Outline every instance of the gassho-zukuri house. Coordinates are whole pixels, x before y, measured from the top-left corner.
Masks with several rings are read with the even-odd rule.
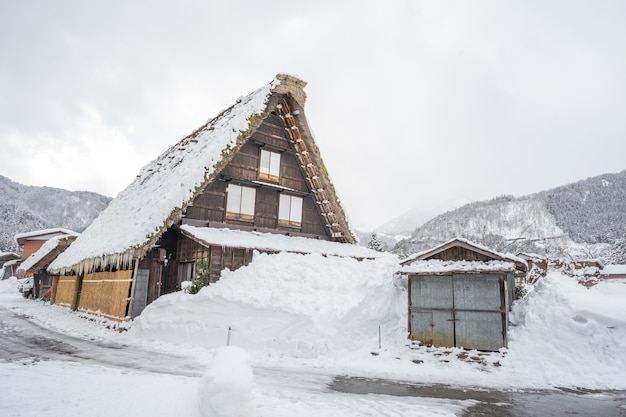
[[[364,258],[375,258],[377,253],[358,245],[309,129],[304,111],[306,83],[295,77],[279,73],[269,84],[244,97],[144,166],[135,180],[117,196],[69,248],[51,263],[48,269],[58,275],[53,292],[54,302],[74,309],[116,319],[128,319],[138,316],[145,306],[160,296],[180,289],[181,282],[192,279],[197,262],[203,261],[210,267],[210,282],[216,281],[225,267],[233,270],[249,263],[255,251],[272,253],[284,251]]]

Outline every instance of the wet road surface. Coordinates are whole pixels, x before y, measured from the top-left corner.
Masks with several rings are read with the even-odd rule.
[[[201,376],[206,366],[197,362],[191,358],[146,350],[136,347],[129,348],[123,344],[104,342],[93,339],[85,339],[62,334],[46,328],[31,320],[29,316],[21,314],[0,306],[0,359],[7,362],[60,360],[61,361],[79,361],[110,366],[128,368],[142,371],[187,376]]]
[[[374,378],[359,378],[344,376],[335,378],[329,386],[334,391],[357,394],[375,394],[447,399],[456,400],[475,400],[477,404],[468,408],[463,417],[566,417],[577,416],[612,417],[626,417],[626,391],[610,391],[606,392],[561,390],[549,391],[497,391],[474,388],[460,388],[437,384],[413,384]]]

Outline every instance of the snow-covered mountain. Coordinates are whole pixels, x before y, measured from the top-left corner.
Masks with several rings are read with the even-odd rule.
[[[394,236],[397,235],[409,235],[414,230],[432,218],[436,213],[421,207],[416,207],[388,221],[374,230],[376,233],[381,234]]]
[[[410,238],[399,242],[393,251],[401,255],[425,249],[456,237],[463,237],[501,251],[512,252],[527,251],[560,256],[574,251],[576,256],[598,257],[626,233],[626,170],[616,174],[606,174],[523,197],[503,196],[487,201],[474,202],[435,217],[413,231]]]
[[[47,187],[28,186],[17,183],[4,176],[0,176],[0,251],[16,251],[18,247],[14,239],[15,234],[36,230],[56,227],[60,227],[79,232],[83,231],[100,213],[110,202],[111,198],[93,192],[81,191],[72,192],[63,189]]]

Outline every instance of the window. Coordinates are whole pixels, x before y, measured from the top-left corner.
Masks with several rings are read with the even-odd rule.
[[[302,209],[303,199],[299,197],[282,194],[280,194],[279,207],[279,225],[285,226],[300,227],[302,220]]]
[[[261,149],[260,159],[259,174],[259,178],[274,181],[278,181],[280,172],[280,153],[268,151],[264,149]]]
[[[183,263],[179,263],[177,269],[177,284],[180,285],[182,281],[191,281],[193,277],[194,263],[192,262],[187,262]]]
[[[255,188],[240,186],[239,185],[229,184],[227,190],[226,218],[230,218],[248,220],[253,220],[254,218],[256,190]]]

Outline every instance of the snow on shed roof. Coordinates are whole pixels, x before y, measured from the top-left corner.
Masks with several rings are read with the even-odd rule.
[[[492,272],[511,272],[515,270],[515,263],[498,260],[484,262],[470,261],[447,261],[435,259],[429,260],[419,260],[409,265],[402,266],[398,272],[401,274],[437,274],[453,272],[473,273]]]
[[[171,147],[157,158],[143,167],[135,180],[119,194],[66,251],[61,254],[49,266],[49,271],[58,272],[71,270],[80,271],[106,265],[129,265],[133,258],[144,254],[184,211],[189,203],[213,180],[269,112],[267,104],[272,93],[291,94],[297,102],[303,103],[306,96],[302,88],[306,83],[292,76],[279,74],[268,84],[239,100],[203,126]],[[322,173],[340,211],[342,207],[323,166]],[[351,231],[346,219],[346,228]]]
[[[404,259],[401,263],[402,266],[406,266],[411,264],[416,261],[422,261],[438,253],[455,246],[460,246],[482,254],[492,258],[495,260],[512,262],[517,264],[526,269],[526,262],[524,259],[514,255],[501,253],[494,251],[486,247],[475,243],[463,238],[455,238],[433,248],[416,253]]]
[[[206,246],[212,245],[245,248],[279,252],[314,253],[344,257],[367,258],[380,258],[380,253],[360,245],[343,243],[270,233],[252,232],[220,228],[199,227],[188,225],[181,225],[180,230],[187,236]]]

